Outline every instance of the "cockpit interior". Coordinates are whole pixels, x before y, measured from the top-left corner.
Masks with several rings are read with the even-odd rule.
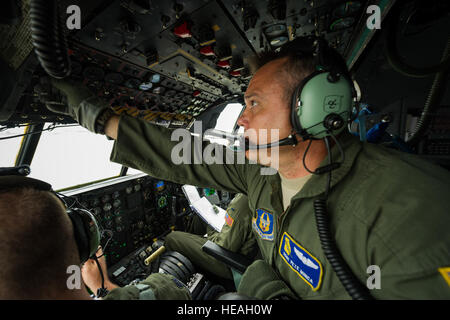
[[[103,136],[93,134],[78,125],[72,118],[49,111],[35,88],[48,76],[78,81],[99,97],[109,102],[118,113],[147,114],[161,126],[176,126],[178,121],[202,120],[204,128],[232,135],[240,130],[237,120],[246,105],[241,101],[253,74],[248,60],[266,51],[278,51],[282,46],[298,37],[312,35],[321,36],[344,57],[356,88],[360,108],[348,130],[363,141],[391,146],[399,150],[416,154],[431,162],[450,170],[450,93],[448,87],[450,64],[450,2],[434,0],[162,0],[63,0],[59,1],[3,0],[0,17],[0,168],[28,168],[30,177],[49,182],[68,205],[83,208],[93,213],[101,229],[101,245],[104,251],[111,280],[122,287],[156,272],[172,274],[188,286],[194,300],[211,300],[219,293],[236,291],[233,282],[218,278],[208,270],[200,268],[195,261],[175,252],[160,250],[168,234],[175,230],[191,232],[199,216],[183,185],[154,178],[141,171],[112,163],[109,158],[114,143]],[[227,191],[196,187],[199,197],[205,197],[214,208],[226,209],[235,195]],[[227,257],[224,261],[238,270],[244,262]],[[212,135],[216,143],[227,143]]]

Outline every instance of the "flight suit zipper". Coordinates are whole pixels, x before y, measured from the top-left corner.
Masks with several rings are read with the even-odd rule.
[[[275,261],[280,243],[281,237],[282,224],[284,221],[283,217],[288,213],[286,212],[290,209],[290,205],[288,205],[288,206],[277,218],[277,232],[274,251],[273,252],[273,262],[275,265]]]
[[[277,221],[277,233],[279,233],[281,229],[281,222],[283,221],[281,221],[284,216],[289,209],[290,209],[290,205],[278,216]]]

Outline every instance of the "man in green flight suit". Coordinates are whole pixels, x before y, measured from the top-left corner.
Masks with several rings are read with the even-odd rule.
[[[174,231],[166,236],[164,245],[168,251],[177,251],[189,258],[192,262],[204,270],[207,270],[220,277],[226,279],[234,279],[228,266],[202,251],[201,247],[209,240],[226,249],[243,255],[250,258],[254,257],[256,241],[251,229],[251,220],[252,216],[248,204],[248,198],[242,194],[238,194],[233,199],[228,206],[224,224],[221,231],[217,232],[212,228],[209,230],[206,238],[190,233],[179,231]]]
[[[261,65],[252,78],[244,96],[246,107],[238,121],[253,145],[276,143],[280,138],[295,137],[298,143],[262,150],[246,150],[245,158],[259,162],[198,164],[184,163],[174,165],[171,152],[178,142],[171,141],[172,130],[132,117],[114,115],[104,101],[83,93],[83,89],[63,83],[54,84],[68,96],[68,107],[60,111],[73,116],[79,123],[93,132],[105,134],[116,141],[111,156],[111,160],[143,171],[155,177],[179,183],[246,194],[252,214],[252,228],[263,258],[249,266],[241,281],[238,292],[262,299],[285,297],[307,299],[347,299],[353,297],[341,282],[336,271],[323,251],[315,219],[315,201],[326,198],[328,225],[337,247],[356,280],[377,299],[449,299],[450,235],[448,231],[450,206],[447,198],[450,193],[450,173],[415,156],[379,146],[363,143],[346,133],[341,133],[329,154],[325,139],[301,139],[301,132],[293,131],[291,104],[294,93],[303,80],[321,67],[313,53],[299,54],[294,45],[302,46],[303,37],[292,41],[292,50],[282,50],[271,60]],[[328,174],[318,174],[315,170],[337,160],[341,161],[340,167],[333,168],[328,191]],[[343,71],[345,63],[332,48],[328,50]],[[278,171],[273,175],[261,175],[262,166],[270,166]],[[247,134],[252,131],[271,133],[265,136]],[[270,157],[278,153],[278,161]],[[271,129],[277,130],[278,135],[272,133]]]

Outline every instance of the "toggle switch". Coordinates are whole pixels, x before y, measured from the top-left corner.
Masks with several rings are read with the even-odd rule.
[[[213,46],[205,46],[200,49],[200,53],[206,56],[215,56],[215,53],[212,47]]]
[[[223,60],[225,61],[220,61],[217,63],[217,67],[218,66],[222,68],[226,69],[230,68],[230,62],[227,60]]]
[[[192,34],[189,26],[187,22],[186,21],[177,27],[175,27],[173,33],[177,36],[181,38],[188,38],[192,37]]]

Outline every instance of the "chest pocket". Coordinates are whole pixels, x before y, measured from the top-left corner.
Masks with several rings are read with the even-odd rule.
[[[278,238],[274,264],[279,272],[280,276],[293,289],[297,296],[303,299],[314,299],[319,297],[326,297],[332,294],[341,288],[340,282],[336,284],[334,280],[340,281],[333,275],[319,242],[311,241],[311,237],[307,235],[305,230],[298,230],[298,224],[297,228],[291,232],[287,231],[283,232]]]
[[[293,272],[310,286],[313,291],[317,291],[320,287],[322,283],[323,273],[323,267],[319,260],[298,243],[285,231],[282,236],[278,252],[280,256],[285,263]]]

